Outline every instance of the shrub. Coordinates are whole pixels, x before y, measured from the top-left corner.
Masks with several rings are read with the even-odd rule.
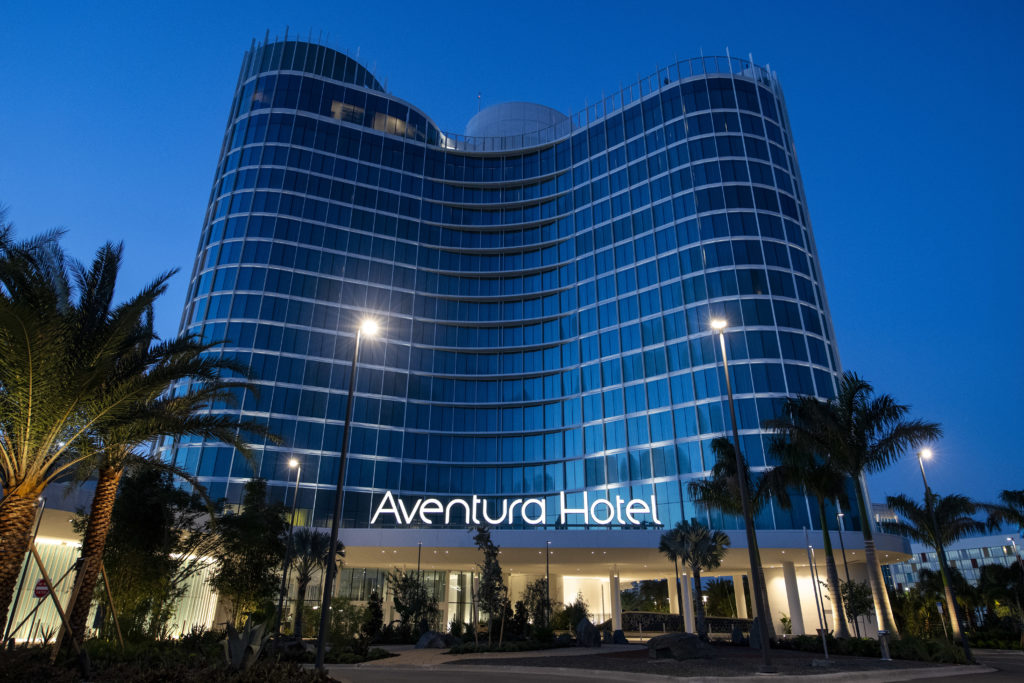
[[[552,629],[574,631],[578,623],[584,618],[590,618],[588,606],[581,593],[578,593],[576,599],[571,603],[552,613],[550,625]]]

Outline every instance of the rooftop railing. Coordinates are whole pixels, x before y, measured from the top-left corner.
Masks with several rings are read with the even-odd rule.
[[[606,97],[597,103],[588,105],[562,122],[541,130],[523,135],[496,137],[477,137],[444,133],[439,146],[447,149],[470,152],[503,152],[533,147],[551,143],[589,125],[679,81],[695,76],[728,74],[744,76],[775,90],[779,87],[777,76],[766,67],[762,67],[748,60],[729,56],[707,56],[678,61],[672,65],[662,68]]]

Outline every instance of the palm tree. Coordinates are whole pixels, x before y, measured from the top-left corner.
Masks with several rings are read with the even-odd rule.
[[[677,600],[680,618],[680,623],[681,631],[685,631],[685,617],[683,607],[682,589],[679,571],[679,554],[675,551],[680,545],[677,532],[678,526],[663,533],[660,538],[658,550],[668,558],[673,561],[675,574]]]
[[[165,343],[149,344],[156,339],[151,317],[146,317],[139,345],[121,357],[108,386],[137,385],[132,411],[121,419],[98,422],[90,432],[89,447],[95,455],[83,468],[83,473],[97,472],[97,482],[82,546],[83,563],[78,571],[76,598],[69,617],[73,638],[82,641],[110,525],[116,493],[123,473],[130,463],[144,460],[191,481],[193,477],[150,456],[151,451],[144,447],[158,437],[192,435],[221,441],[234,447],[246,458],[252,453],[242,436],[244,432],[267,435],[263,425],[207,412],[216,401],[229,402],[235,400],[234,391],[248,388],[243,382],[222,377],[223,370],[242,374],[248,371],[211,354],[216,344],[203,342],[193,336],[182,336]],[[167,390],[175,384],[183,387],[172,393]],[[110,307],[109,297],[101,306]],[[116,277],[115,270],[105,277]]]
[[[711,447],[716,459],[709,478],[691,481],[688,485],[688,490],[694,502],[729,515],[739,516],[743,514],[737,475],[736,458],[733,443],[725,437],[717,437],[711,441]],[[750,501],[751,513],[754,518],[770,504],[774,492],[775,481],[765,477],[760,477],[755,480],[744,457],[746,485]],[[768,603],[762,563],[755,533],[754,538],[754,554],[757,565],[750,570],[759,574],[762,591],[761,600],[766,607]],[[763,621],[767,625],[769,638],[774,638],[774,626],[771,618],[767,618]],[[787,502],[783,495],[779,503]]]
[[[813,419],[818,403],[817,399],[810,397],[788,398],[782,406],[782,417],[764,422],[764,427],[780,434],[771,440],[770,449],[779,464],[764,477],[773,485],[780,500],[787,502],[786,486],[800,486],[815,499],[823,538],[823,547],[826,563],[826,573],[832,613],[837,638],[849,638],[850,634],[840,590],[840,583],[829,530],[829,518],[826,512],[826,502],[830,500],[840,500],[846,504],[846,484],[849,478],[836,468],[830,456],[810,450],[806,441],[788,439],[789,432],[809,429],[808,420]]]
[[[989,513],[988,524],[990,530],[994,530],[1006,525],[1012,525],[1018,528],[1024,527],[1024,490],[1003,490],[999,495],[1000,503],[983,505],[984,509]]]
[[[108,379],[116,375],[117,360],[141,342],[140,323],[164,289],[172,272],[165,273],[127,301],[109,310],[106,317],[97,316],[97,302],[105,300],[110,278],[73,278],[55,233],[41,241],[14,243],[7,228],[0,230],[0,477],[5,495],[0,501],[0,614],[7,611],[18,572],[29,543],[29,532],[39,497],[45,486],[92,456],[89,436],[101,421],[116,421],[130,413],[138,397],[138,387],[131,384],[111,386]],[[120,259],[121,246],[108,243],[99,249],[88,272],[78,267],[75,274],[104,272]]]
[[[871,385],[854,373],[846,372],[841,379],[837,396],[829,400],[809,399],[800,407],[803,414],[801,423],[787,425],[786,434],[790,441],[813,453],[828,454],[834,467],[853,479],[863,536],[867,573],[873,596],[878,629],[887,631],[895,637],[899,636],[874,543],[869,505],[862,481],[866,474],[884,470],[907,451],[940,438],[942,432],[939,424],[906,418],[910,407],[898,403],[888,394],[875,395]]]
[[[713,531],[696,520],[681,521],[672,529],[662,535],[662,539],[683,565],[690,567],[696,591],[695,607],[696,611],[696,628],[698,635],[706,638],[707,634],[701,582],[701,572],[714,569],[721,565],[730,542],[728,535],[721,531]]]
[[[898,515],[902,516],[902,521],[885,523],[884,528],[891,533],[902,535],[933,547],[937,553],[944,592],[954,640],[963,641],[959,617],[959,607],[956,600],[945,551],[945,546],[967,536],[983,532],[986,528],[984,523],[976,520],[971,516],[978,512],[979,506],[967,497],[957,494],[946,496],[926,493],[928,499],[924,506],[903,495],[887,496],[887,505]]]
[[[330,536],[326,533],[315,531],[307,527],[302,527],[294,532],[290,540],[292,544],[292,566],[296,573],[297,591],[295,609],[295,622],[294,636],[301,638],[303,626],[303,610],[305,603],[305,593],[315,571],[322,571],[326,567],[330,550]],[[338,547],[338,556],[344,556],[344,546],[339,542]]]

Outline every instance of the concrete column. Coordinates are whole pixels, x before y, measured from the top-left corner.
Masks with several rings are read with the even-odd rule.
[[[689,633],[696,633],[695,618],[694,614],[693,601],[692,578],[688,573],[683,573],[682,578],[684,611],[685,631]]]
[[[792,622],[793,635],[804,635],[806,632],[803,621],[803,617],[794,565],[791,561],[782,563],[785,586],[789,609],[789,616]]]
[[[562,605],[565,601],[563,579],[562,575],[551,573],[549,576],[549,592],[552,609],[557,605]]]
[[[676,577],[674,573],[668,579],[668,595],[670,610],[669,608],[669,613],[674,614],[680,614],[679,586],[676,583]],[[682,578],[680,577],[680,582]]]
[[[612,629],[617,630],[622,629],[621,593],[620,589],[618,572],[613,570],[609,576],[610,607],[611,613]]]
[[[746,599],[746,591],[744,585],[744,574],[738,574],[733,576],[735,598],[736,602],[737,617],[743,619],[748,619]]]

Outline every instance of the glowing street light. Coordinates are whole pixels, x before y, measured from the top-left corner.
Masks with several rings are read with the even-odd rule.
[[[301,470],[300,463],[295,457],[288,459],[288,468],[296,470],[292,507],[289,525],[287,546],[283,562],[281,583],[279,591],[279,600],[275,616],[274,631],[279,633],[283,612],[283,604],[287,583],[287,577],[290,566],[291,554],[293,544],[293,531],[295,520],[298,488]],[[304,596],[298,596],[300,602]]]
[[[750,499],[745,473],[747,469],[740,447],[737,422],[728,364],[724,332],[727,326],[727,320],[718,318],[710,320],[710,325],[719,335],[729,405],[736,462],[737,478],[746,535],[748,554],[761,642],[762,668],[763,672],[775,672],[770,663],[767,612],[767,606],[764,599],[765,591],[763,571],[758,558],[756,536]]]
[[[350,436],[359,354],[362,338],[376,338],[379,332],[379,325],[374,318],[364,318],[359,325],[356,336],[348,392],[345,420],[343,430],[330,539],[330,545],[323,587],[320,620],[318,632],[316,658],[316,668],[322,671],[324,667],[325,641],[329,623],[330,603],[336,571],[336,562],[340,521],[343,499],[345,464]]]
[[[960,640],[968,662],[973,661],[968,639],[966,632],[962,628],[961,614],[952,583],[944,547],[940,537],[941,531],[938,526],[934,505],[934,496],[929,486],[924,467],[924,460],[931,459],[933,454],[931,448],[923,448],[917,454],[924,487],[925,502],[927,511],[932,521],[936,553],[939,561],[940,571],[944,585],[954,640]]]

